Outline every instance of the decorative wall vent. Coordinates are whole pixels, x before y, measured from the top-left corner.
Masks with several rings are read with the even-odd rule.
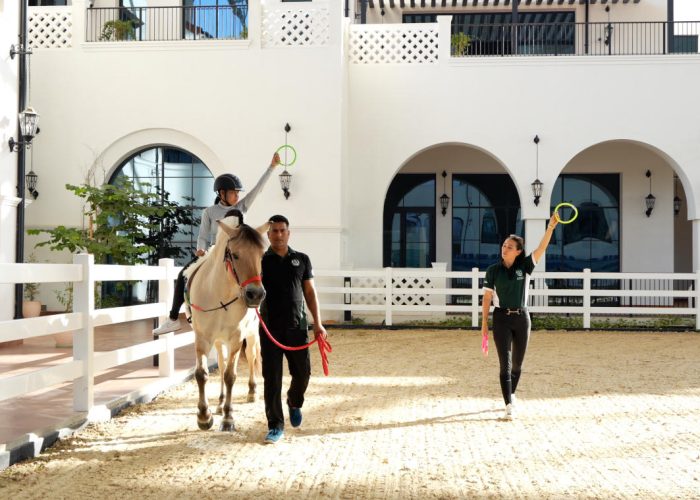
[[[67,8],[54,8],[50,10],[40,10],[37,8],[29,8],[28,17],[28,35],[30,48],[70,48],[72,45],[72,35],[73,27],[71,7]]]
[[[410,24],[408,25],[352,25],[350,30],[349,53],[351,62],[357,64],[433,64],[438,62],[438,36],[437,25],[428,25]]]
[[[262,23],[262,47],[299,46],[321,46],[328,45],[330,41],[330,20],[328,8],[324,7],[315,8],[309,7],[301,8],[267,8],[263,10]]]

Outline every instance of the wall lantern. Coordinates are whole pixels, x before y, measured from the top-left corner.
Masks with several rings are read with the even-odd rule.
[[[682,204],[682,199],[678,197],[677,187],[678,177],[674,175],[674,193],[673,204],[674,216],[677,216],[679,214]]]
[[[29,192],[35,200],[38,198],[39,194],[36,188],[37,183],[38,179],[38,175],[32,170],[25,176],[28,193]]]
[[[19,150],[20,147],[24,146],[28,148],[31,146],[31,142],[38,132],[38,124],[39,114],[31,107],[29,107],[19,113],[19,121],[21,137],[20,140],[16,141],[11,137],[8,142],[11,152],[15,152]]]
[[[441,212],[444,217],[445,216],[449,205],[450,197],[446,193],[446,177],[447,175],[445,170],[441,174],[443,178],[443,193],[440,197],[439,202],[440,200]]]
[[[534,198],[534,202],[535,206],[538,206],[542,193],[543,183],[539,180],[538,175],[539,151],[539,144],[540,140],[537,134],[533,140],[536,146],[536,179],[532,182],[531,186]]]
[[[652,189],[651,184],[651,174],[650,170],[647,170],[645,175],[649,180],[649,195],[646,196],[645,201],[646,211],[645,213],[647,217],[650,217],[655,205],[655,200],[656,200],[655,196],[651,192]]]
[[[287,169],[287,167],[295,163],[296,159],[296,150],[288,144],[287,135],[291,129],[291,127],[288,122],[284,127],[285,133],[285,144],[276,150],[279,152],[284,149],[284,161],[279,163],[285,167],[283,172],[279,176],[280,185],[284,193],[285,199],[288,199],[290,195],[290,190],[292,175]],[[287,155],[290,151],[293,153],[293,157],[291,161],[288,160]]]

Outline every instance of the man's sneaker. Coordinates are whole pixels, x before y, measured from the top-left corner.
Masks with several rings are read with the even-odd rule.
[[[175,331],[181,329],[181,324],[179,319],[173,320],[168,318],[164,323],[157,328],[152,331],[153,335],[158,335],[167,333]]]
[[[512,420],[514,415],[512,402],[511,404],[506,405],[505,412],[504,410],[503,420]]]
[[[289,411],[289,416],[290,422],[292,427],[296,428],[300,426],[302,422],[302,412],[300,408],[294,408],[288,405]]]
[[[285,432],[281,429],[270,429],[267,434],[265,438],[264,442],[268,444],[274,444],[281,440]]]

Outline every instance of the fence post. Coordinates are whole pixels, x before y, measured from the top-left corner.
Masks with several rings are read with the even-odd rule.
[[[166,271],[166,278],[159,280],[158,291],[158,299],[159,303],[165,302],[167,312],[167,304],[169,304],[174,292],[174,282],[172,278],[174,264],[174,260],[169,258],[159,259],[159,266],[164,267]],[[174,372],[174,348],[173,346],[174,332],[170,332],[160,336],[166,343],[166,347],[165,351],[158,354],[159,377],[170,377]],[[159,324],[168,318],[162,315],[159,319]]]
[[[473,266],[472,271],[472,278],[471,276],[472,284],[471,300],[472,304],[472,327],[478,327],[479,325],[479,268]]]
[[[583,329],[590,329],[591,321],[591,270],[587,268],[583,270]]]
[[[391,326],[393,321],[392,315],[393,299],[392,286],[393,288],[393,282],[392,267],[385,267],[385,274],[384,278],[385,282],[385,326]]]
[[[74,410],[81,412],[90,412],[94,405],[94,337],[93,316],[95,301],[94,256],[90,254],[79,254],[73,256],[73,263],[82,266],[82,281],[74,282],[74,299],[73,306],[74,312],[82,314],[82,329],[74,331],[73,354],[74,361],[82,361],[82,376],[74,381]]]
[[[700,331],[700,270],[697,270],[695,280],[695,289],[693,295],[695,312],[696,320],[696,324],[695,329]]]

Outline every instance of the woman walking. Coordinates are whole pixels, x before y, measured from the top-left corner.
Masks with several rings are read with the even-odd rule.
[[[488,320],[491,303],[495,306],[493,314],[493,336],[499,358],[500,370],[499,377],[505,408],[504,419],[512,420],[513,416],[514,397],[521,374],[522,366],[530,335],[531,322],[527,307],[529,276],[545,252],[558,221],[556,211],[551,217],[544,235],[538,247],[528,256],[524,256],[524,241],[522,237],[515,235],[508,236],[501,247],[501,260],[487,268],[483,286],[484,291],[482,307],[482,335],[488,338]]]

